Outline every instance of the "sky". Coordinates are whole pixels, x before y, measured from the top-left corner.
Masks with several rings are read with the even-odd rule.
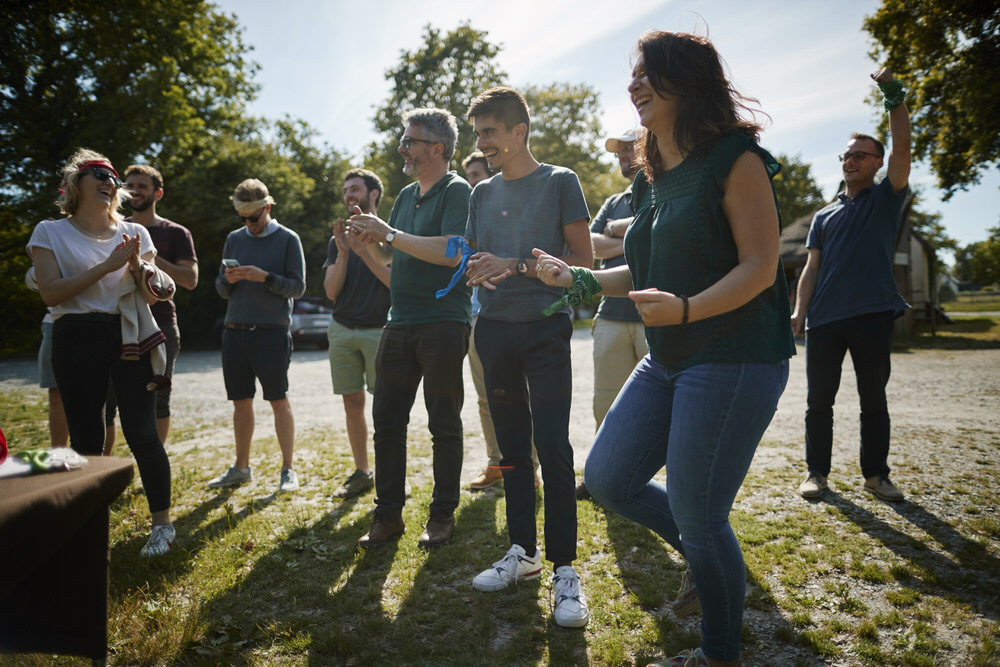
[[[723,56],[735,85],[745,95],[757,98],[771,120],[760,141],[769,151],[794,156],[809,164],[825,198],[832,198],[841,179],[838,158],[853,131],[875,132],[879,111],[864,101],[873,89],[869,76],[878,66],[869,56],[873,44],[861,24],[879,8],[876,0],[817,1],[673,0],[633,0],[620,5],[606,0],[507,0],[480,5],[452,0],[384,0],[372,3],[340,0],[214,0],[223,12],[236,15],[246,45],[254,47],[247,56],[261,67],[255,79],[262,89],[249,109],[252,114],[274,119],[290,116],[304,120],[319,132],[319,141],[360,162],[366,145],[375,138],[372,120],[376,108],[390,94],[385,72],[398,63],[401,52],[420,49],[426,24],[447,32],[465,21],[503,47],[497,60],[512,87],[555,83],[586,84],[600,93],[603,130],[611,136],[638,124],[626,91],[631,69],[630,56],[638,35],[650,28],[706,34]],[[910,182],[922,192],[920,210],[940,213],[948,235],[963,245],[987,239],[988,228],[1000,225],[1000,170],[989,170],[981,184],[944,202],[928,167],[915,162]]]

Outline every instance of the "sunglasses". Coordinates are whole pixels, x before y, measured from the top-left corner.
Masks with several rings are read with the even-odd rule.
[[[243,216],[237,213],[236,217],[245,222],[257,223],[266,211],[266,207],[263,207],[257,214],[253,216]]]
[[[89,174],[99,181],[104,182],[108,182],[110,181],[115,188],[120,188],[122,184],[121,180],[112,173],[97,167],[93,167],[82,173]]]

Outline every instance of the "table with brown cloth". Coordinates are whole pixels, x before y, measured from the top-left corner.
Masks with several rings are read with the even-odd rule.
[[[131,460],[91,456],[88,463],[78,470],[42,473],[28,476],[0,479],[0,652],[69,654],[104,660],[107,655],[109,536],[110,503],[127,488],[133,477]]]

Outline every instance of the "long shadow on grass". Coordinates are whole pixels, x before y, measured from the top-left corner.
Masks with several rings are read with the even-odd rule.
[[[227,502],[232,492],[226,489],[199,506],[194,510],[173,520],[178,537],[174,550],[168,555],[151,560],[139,559],[138,552],[148,537],[144,534],[116,544],[112,550],[111,567],[111,594],[113,598],[135,588],[152,584],[151,590],[156,590],[187,575],[197,562],[196,555],[210,542],[238,526],[241,522],[265,508],[275,500],[275,496],[255,498],[237,512],[233,512]],[[226,513],[205,526],[201,526],[208,516],[221,506],[225,507]],[[150,578],[151,571],[160,574],[154,583]]]
[[[230,563],[215,565],[238,571],[250,569],[235,586],[203,605],[199,611],[206,629],[202,640],[184,650],[179,659],[182,664],[246,664],[265,655],[284,656],[303,656],[318,646],[328,655],[317,664],[342,664],[391,625],[386,611],[382,607],[382,592],[400,544],[394,542],[363,552],[357,551],[356,542],[370,527],[371,515],[366,514],[349,521],[342,505],[313,524],[295,529],[273,549],[256,560],[255,547],[231,552]],[[369,658],[357,664],[376,662]]]
[[[700,613],[679,620],[670,608],[686,567],[681,556],[668,544],[652,531],[607,509],[599,507],[606,519],[607,531],[621,574],[623,588],[637,598],[641,606],[655,618],[659,636],[658,645],[663,652],[650,655],[640,652],[636,655],[636,664],[644,664],[700,645]],[[762,592],[757,578],[747,570],[747,594],[744,624],[741,633],[744,664],[768,664],[766,654],[767,644],[782,641],[778,636],[792,637],[796,633],[780,612],[772,597]],[[757,637],[745,622],[757,614],[767,614],[767,626],[775,628],[775,636]],[[759,643],[764,652],[761,656],[755,656],[755,649]]]
[[[961,534],[949,524],[917,504],[907,501],[889,505],[895,512],[915,526],[924,531],[957,560],[960,566],[945,555],[930,549],[920,540],[890,525],[867,509],[856,504],[830,489],[824,494],[823,501],[835,508],[845,517],[917,569],[931,574],[930,581],[919,579],[906,581],[907,585],[923,593],[939,596],[958,593],[960,588],[965,602],[993,620],[1000,620],[1000,599],[996,592],[997,573],[1000,573],[1000,561],[983,546]]]

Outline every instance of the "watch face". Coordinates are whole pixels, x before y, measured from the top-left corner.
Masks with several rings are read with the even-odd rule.
[[[526,274],[528,270],[527,263],[523,260],[517,262],[516,269],[519,274]]]

